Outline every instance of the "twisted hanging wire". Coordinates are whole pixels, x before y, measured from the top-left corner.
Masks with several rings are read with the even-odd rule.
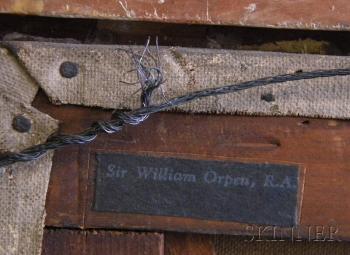
[[[143,53],[139,55],[130,51],[131,58],[135,65],[138,79],[141,87],[141,108],[126,112],[113,111],[111,121],[101,121],[93,123],[90,127],[79,134],[74,134],[68,135],[64,134],[60,134],[49,137],[45,143],[33,146],[18,153],[10,153],[0,156],[0,167],[6,166],[18,162],[22,162],[35,160],[41,157],[48,151],[75,144],[84,144],[92,142],[100,133],[106,133],[110,134],[120,132],[124,125],[138,125],[147,119],[151,114],[165,110],[173,107],[182,105],[201,98],[226,94],[277,83],[284,84],[289,81],[295,81],[329,77],[350,75],[350,69],[319,70],[308,72],[299,72],[292,74],[279,75],[220,87],[207,89],[194,92],[167,100],[159,105],[151,105],[152,93],[161,86],[164,81],[162,70],[159,65],[159,56],[155,66],[147,66],[144,62],[145,55],[149,55],[153,59],[149,49],[149,40],[148,40]]]

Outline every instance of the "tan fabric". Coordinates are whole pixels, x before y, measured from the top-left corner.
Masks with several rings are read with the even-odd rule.
[[[119,81],[135,82],[136,78],[134,72],[127,72],[134,68],[129,56],[122,50],[130,47],[122,46],[74,45],[47,43],[25,42],[11,42],[18,49],[18,56],[32,75],[51,98],[54,103],[73,104],[111,108],[134,108],[139,107],[139,93],[134,94],[140,87],[123,84]],[[206,88],[215,87],[279,74],[292,73],[298,70],[308,71],[320,69],[343,68],[349,68],[349,57],[253,52],[225,50],[210,50],[182,48],[161,48],[160,56],[166,80],[163,89],[165,96],[169,98]],[[350,106],[348,102],[350,95],[350,76],[340,77],[316,79],[287,83],[283,85],[277,84],[262,88],[258,88],[238,93],[207,98],[184,106],[180,110],[195,112],[224,113],[240,113],[256,115],[298,115],[316,117],[350,118]],[[59,72],[59,66],[65,61],[71,61],[77,63],[80,71],[76,77],[69,79],[62,77]],[[272,92],[276,100],[272,102],[261,100],[261,95]],[[159,90],[154,102],[159,102],[164,100]],[[141,52],[142,48],[134,46],[132,50]]]
[[[25,254],[40,254],[43,231],[45,201],[47,188],[50,175],[52,152],[37,161],[28,163],[18,163],[8,167],[0,168],[0,255]],[[18,151],[38,143],[45,141],[48,136],[56,130],[57,126],[57,122],[48,116],[29,106],[39,88],[20,65],[15,58],[8,54],[7,50],[0,48],[0,152],[13,151]],[[22,115],[29,119],[32,125],[31,130],[27,133],[20,133],[14,130],[12,126],[13,118],[17,115]]]
[[[28,74],[26,70],[22,67],[11,53],[6,49],[0,47],[0,95],[5,95],[10,96],[14,98],[18,98],[20,96],[21,103],[30,104],[38,90],[38,85],[34,81]]]
[[[35,144],[45,141],[48,136],[56,129],[57,123],[51,118],[49,116],[42,113],[27,105],[22,103],[22,101],[18,101],[11,97],[5,94],[0,94],[0,117],[1,121],[0,126],[0,151],[6,152],[9,151],[19,151]],[[19,115],[23,116],[31,121],[32,126],[30,132],[26,133],[20,133],[13,129],[12,124],[14,117]],[[18,97],[22,94],[18,94],[17,98]]]
[[[50,175],[52,152],[38,161],[27,163],[18,163],[10,167],[0,168],[0,255],[25,254],[32,255],[37,254],[41,254],[41,245],[43,236],[45,199]]]

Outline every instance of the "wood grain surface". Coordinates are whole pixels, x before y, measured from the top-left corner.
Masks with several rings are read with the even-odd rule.
[[[165,255],[233,255],[237,254],[242,255],[313,255],[345,255],[349,254],[350,248],[350,242],[342,242],[326,241],[322,242],[318,241],[301,240],[292,242],[292,241],[272,239],[265,241],[261,241],[253,240],[249,237],[239,236],[207,235],[176,233],[165,233]]]
[[[90,166],[95,152],[125,152],[138,154],[147,153],[152,155],[171,156],[200,159],[224,159],[248,162],[280,162],[295,163],[301,165],[305,171],[300,223],[297,234],[305,238],[333,238],[350,239],[350,195],[350,166],[349,153],[350,123],[346,121],[294,118],[254,117],[178,114],[174,113],[162,113],[154,115],[140,126],[133,127],[127,126],[121,133],[113,135],[101,135],[93,144],[68,148],[56,151],[47,200],[47,214],[46,225],[60,227],[101,228],[109,228],[147,230],[166,230],[208,233],[222,233],[252,235],[273,235],[274,229],[260,229],[255,226],[234,222],[224,222],[172,217],[138,215],[96,212],[92,210],[94,187],[94,168]],[[63,132],[78,132],[95,120],[108,119],[111,112],[72,106],[51,106],[42,95],[35,101],[35,106],[62,121],[61,128]],[[291,236],[291,229],[278,229],[282,235]]]
[[[185,234],[175,233],[165,233],[165,249],[164,254],[167,255],[216,255],[213,239],[206,235]]]
[[[28,14],[44,16],[78,17],[108,19],[140,20],[153,21],[185,23],[214,24],[267,27],[288,28],[318,29],[323,30],[327,29],[332,30],[349,30],[350,26],[350,20],[349,15],[350,7],[347,0],[320,1],[314,0],[295,1],[283,0],[278,1],[262,0],[251,1],[249,0],[223,0],[219,1],[209,0],[194,0],[190,1],[182,0],[154,0],[148,1],[126,0],[115,1],[103,0],[55,0],[47,1],[41,0],[35,1],[11,0],[0,2],[0,12],[5,13],[11,13]]]
[[[79,230],[57,229],[46,229],[44,235],[42,254],[45,255],[97,255],[101,254],[106,255],[164,255],[164,246],[163,235],[156,233],[137,233],[129,232],[107,231],[87,231]]]

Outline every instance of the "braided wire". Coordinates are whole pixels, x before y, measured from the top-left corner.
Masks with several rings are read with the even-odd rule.
[[[143,55],[132,54],[132,58],[137,68],[136,69],[141,87],[141,103],[142,107],[128,112],[114,112],[110,121],[102,121],[91,124],[91,127],[78,134],[60,134],[49,137],[45,143],[33,146],[18,153],[10,153],[0,156],[0,167],[10,165],[16,162],[22,162],[35,160],[43,156],[47,151],[56,149],[70,145],[79,144],[84,144],[92,142],[101,133],[105,133],[112,134],[121,131],[124,125],[138,125],[147,119],[151,114],[166,110],[172,107],[176,107],[201,98],[226,94],[277,83],[286,84],[286,82],[338,76],[343,76],[350,75],[350,69],[343,69],[321,70],[306,72],[300,72],[269,77],[259,79],[220,87],[207,89],[194,92],[167,100],[163,103],[156,105],[151,105],[152,93],[164,83],[162,69],[157,67],[147,67],[142,62]]]

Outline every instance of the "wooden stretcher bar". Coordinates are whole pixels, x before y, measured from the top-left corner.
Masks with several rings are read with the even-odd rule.
[[[349,30],[350,26],[350,19],[349,17],[350,7],[347,0],[321,1],[314,0],[296,1],[281,0],[281,1],[258,0],[254,1],[249,0],[223,0],[219,1],[209,0],[199,0],[191,1],[181,0],[177,1],[171,0],[154,0],[150,1],[122,0],[115,1],[103,0],[99,1],[95,0],[86,1],[82,0],[56,0],[46,1],[40,0],[36,1],[11,0],[0,2],[0,12],[7,13],[26,14],[44,16],[67,17],[77,17],[104,19],[136,20],[166,22],[225,25],[251,26],[275,28],[290,28],[324,30]]]
[[[196,159],[225,159],[248,162],[288,162],[302,166],[304,177],[302,184],[300,219],[298,226],[298,237],[316,238],[321,227],[323,238],[350,239],[350,223],[348,215],[350,203],[348,198],[350,177],[349,172],[350,162],[347,156],[349,152],[349,123],[345,121],[308,119],[299,118],[251,117],[205,115],[194,115],[163,113],[154,115],[141,126],[135,127],[128,127],[120,134],[109,136],[103,135],[93,144],[68,148],[57,151],[55,155],[46,206],[47,214],[46,225],[55,227],[104,228],[143,230],[163,230],[210,233],[254,235],[258,229],[252,229],[252,225],[236,222],[228,222],[177,217],[155,216],[106,212],[98,212],[93,209],[96,174],[94,164],[94,155],[99,152],[140,154],[144,153],[160,156],[178,156]],[[77,132],[94,120],[108,118],[110,112],[71,106],[53,106],[46,102],[44,97],[39,97],[34,104],[35,107],[62,121],[62,132]],[[281,234],[290,235],[291,229],[280,228]],[[272,235],[272,229],[266,229],[264,235]]]
[[[164,255],[163,251],[164,241],[163,235],[158,233],[139,233],[110,231],[86,231],[62,229],[46,229],[44,235],[45,237],[43,241],[42,255],[53,255],[68,254],[73,255],[104,254],[114,254],[133,255],[137,254],[152,255]]]

